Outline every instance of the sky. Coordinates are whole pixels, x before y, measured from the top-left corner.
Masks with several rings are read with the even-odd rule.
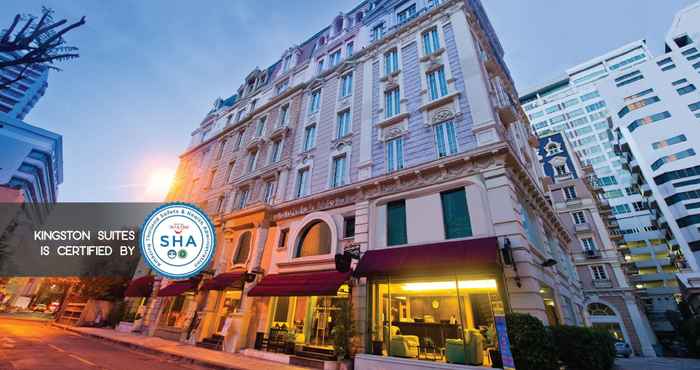
[[[16,13],[40,13],[42,5],[54,9],[56,18],[74,21],[86,15],[87,25],[68,33],[68,44],[80,47],[81,58],[58,65],[64,70],[50,74],[48,91],[24,120],[63,135],[64,182],[59,188],[59,201],[98,202],[160,201],[167,190],[165,180],[175,172],[179,155],[186,149],[192,132],[199,124],[215,99],[232,95],[249,72],[257,66],[264,68],[276,61],[285,49],[306,39],[331,22],[339,12],[352,9],[359,0],[317,1],[260,0],[198,1],[148,0],[97,1],[87,0],[3,0],[0,16],[0,28],[4,28]],[[646,39],[653,53],[661,53],[666,32],[676,11],[690,4],[694,0],[588,0],[584,1],[536,0],[482,0],[506,53],[505,58],[520,93],[559,76],[568,68],[635,40]]]

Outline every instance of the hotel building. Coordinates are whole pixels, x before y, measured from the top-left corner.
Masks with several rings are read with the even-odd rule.
[[[699,273],[698,262],[700,255],[700,218],[698,197],[700,193],[700,160],[696,153],[700,150],[695,143],[700,140],[700,130],[696,127],[700,117],[700,94],[697,89],[700,84],[700,45],[697,41],[700,36],[700,2],[678,12],[668,33],[665,45],[665,53],[626,70],[613,73],[607,78],[597,83],[602,96],[608,104],[611,113],[611,121],[618,150],[632,173],[632,180],[645,196],[656,226],[665,231],[672,248],[670,252],[662,251],[664,258],[654,260],[631,258],[641,263],[635,278],[636,282],[648,290],[658,285],[651,285],[656,276],[676,277],[674,265],[681,269],[677,276],[685,293],[688,289],[697,291],[690,297],[690,304],[696,311],[699,307],[697,294]]]
[[[528,312],[548,324],[590,325],[579,280],[570,255],[577,242],[548,201],[541,182],[542,170],[536,155],[538,142],[520,105],[495,32],[478,0],[371,1],[333,18],[329,25],[302,43],[289,46],[269,68],[251,70],[233,96],[218,100],[193,133],[191,145],[183,154],[168,200],[194,202],[209,214],[217,227],[218,250],[210,271],[195,279],[171,282],[146,276],[135,279],[130,295],[144,306],[143,333],[295,364],[323,366],[317,362],[335,358],[333,330],[342,311],[350,301],[357,335],[355,364],[361,368],[421,368],[430,363],[422,360],[487,365],[498,360],[496,333],[504,331],[503,312]],[[277,350],[292,341],[291,354],[269,353],[260,349]],[[336,259],[351,261],[352,270],[336,269]]]
[[[630,343],[635,353],[645,356],[655,356],[656,339],[639,300],[623,269],[622,258],[613,239],[622,239],[621,234],[613,232],[619,228],[617,220],[611,217],[612,210],[608,200],[602,196],[603,191],[593,173],[591,166],[582,166],[574,152],[573,147],[564,134],[558,131],[540,136],[539,156],[545,175],[545,183],[552,204],[571,233],[577,237],[572,251],[574,262],[583,287],[592,326],[608,329],[617,339]]]
[[[669,260],[670,249],[664,232],[658,228],[644,198],[634,183],[633,176],[625,166],[624,161],[614,150],[615,141],[611,136],[609,104],[601,95],[596,82],[614,73],[624,73],[632,70],[638,65],[652,58],[645,42],[636,41],[567,70],[565,76],[521,95],[520,100],[532,123],[537,135],[542,136],[554,132],[562,132],[572,145],[572,149],[583,165],[592,167],[596,180],[612,210],[612,221],[620,226],[611,230],[613,239],[618,245],[618,250],[627,257],[626,269],[631,276],[634,284],[643,296],[644,307],[655,332],[660,335],[672,335],[673,328],[666,315],[666,310],[677,310],[674,294],[679,293],[673,272],[676,268]],[[651,265],[659,265],[659,270],[641,279],[636,277],[640,268],[644,271]]]

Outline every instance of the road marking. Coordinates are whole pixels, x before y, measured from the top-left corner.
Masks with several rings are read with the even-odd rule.
[[[76,355],[72,354],[68,354],[68,356],[69,356],[86,364],[97,367],[98,365],[80,357]]]
[[[65,352],[64,350],[54,345],[50,344],[48,344],[48,346],[59,352]]]

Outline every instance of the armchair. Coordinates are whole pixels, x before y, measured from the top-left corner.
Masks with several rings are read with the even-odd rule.
[[[452,363],[476,365],[481,365],[483,362],[483,344],[484,338],[478,330],[473,329],[469,329],[464,332],[466,342],[466,346],[461,339],[447,339],[445,354],[447,362]]]
[[[420,342],[418,337],[414,335],[401,335],[398,327],[394,326],[391,326],[390,354],[392,356],[402,357],[417,358],[419,355]]]

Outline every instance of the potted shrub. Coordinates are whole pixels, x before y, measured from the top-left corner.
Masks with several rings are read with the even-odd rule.
[[[116,331],[123,332],[131,332],[134,328],[135,325],[134,322],[136,319],[136,313],[132,312],[124,312],[121,319],[116,328]]]
[[[351,339],[355,336],[354,324],[352,318],[352,308],[349,300],[343,300],[339,305],[338,315],[332,333],[334,339],[335,351],[338,363],[338,368],[341,370],[349,370],[353,369],[352,357],[352,343]]]
[[[558,370],[559,368],[555,344],[550,333],[539,319],[528,314],[516,313],[510,313],[506,315],[508,335],[511,347],[511,351],[517,370]]]
[[[615,357],[615,349],[614,345],[615,339],[606,331],[594,328],[562,325],[550,327],[550,331],[558,349],[557,353],[560,361],[570,370],[608,370],[613,368]]]

